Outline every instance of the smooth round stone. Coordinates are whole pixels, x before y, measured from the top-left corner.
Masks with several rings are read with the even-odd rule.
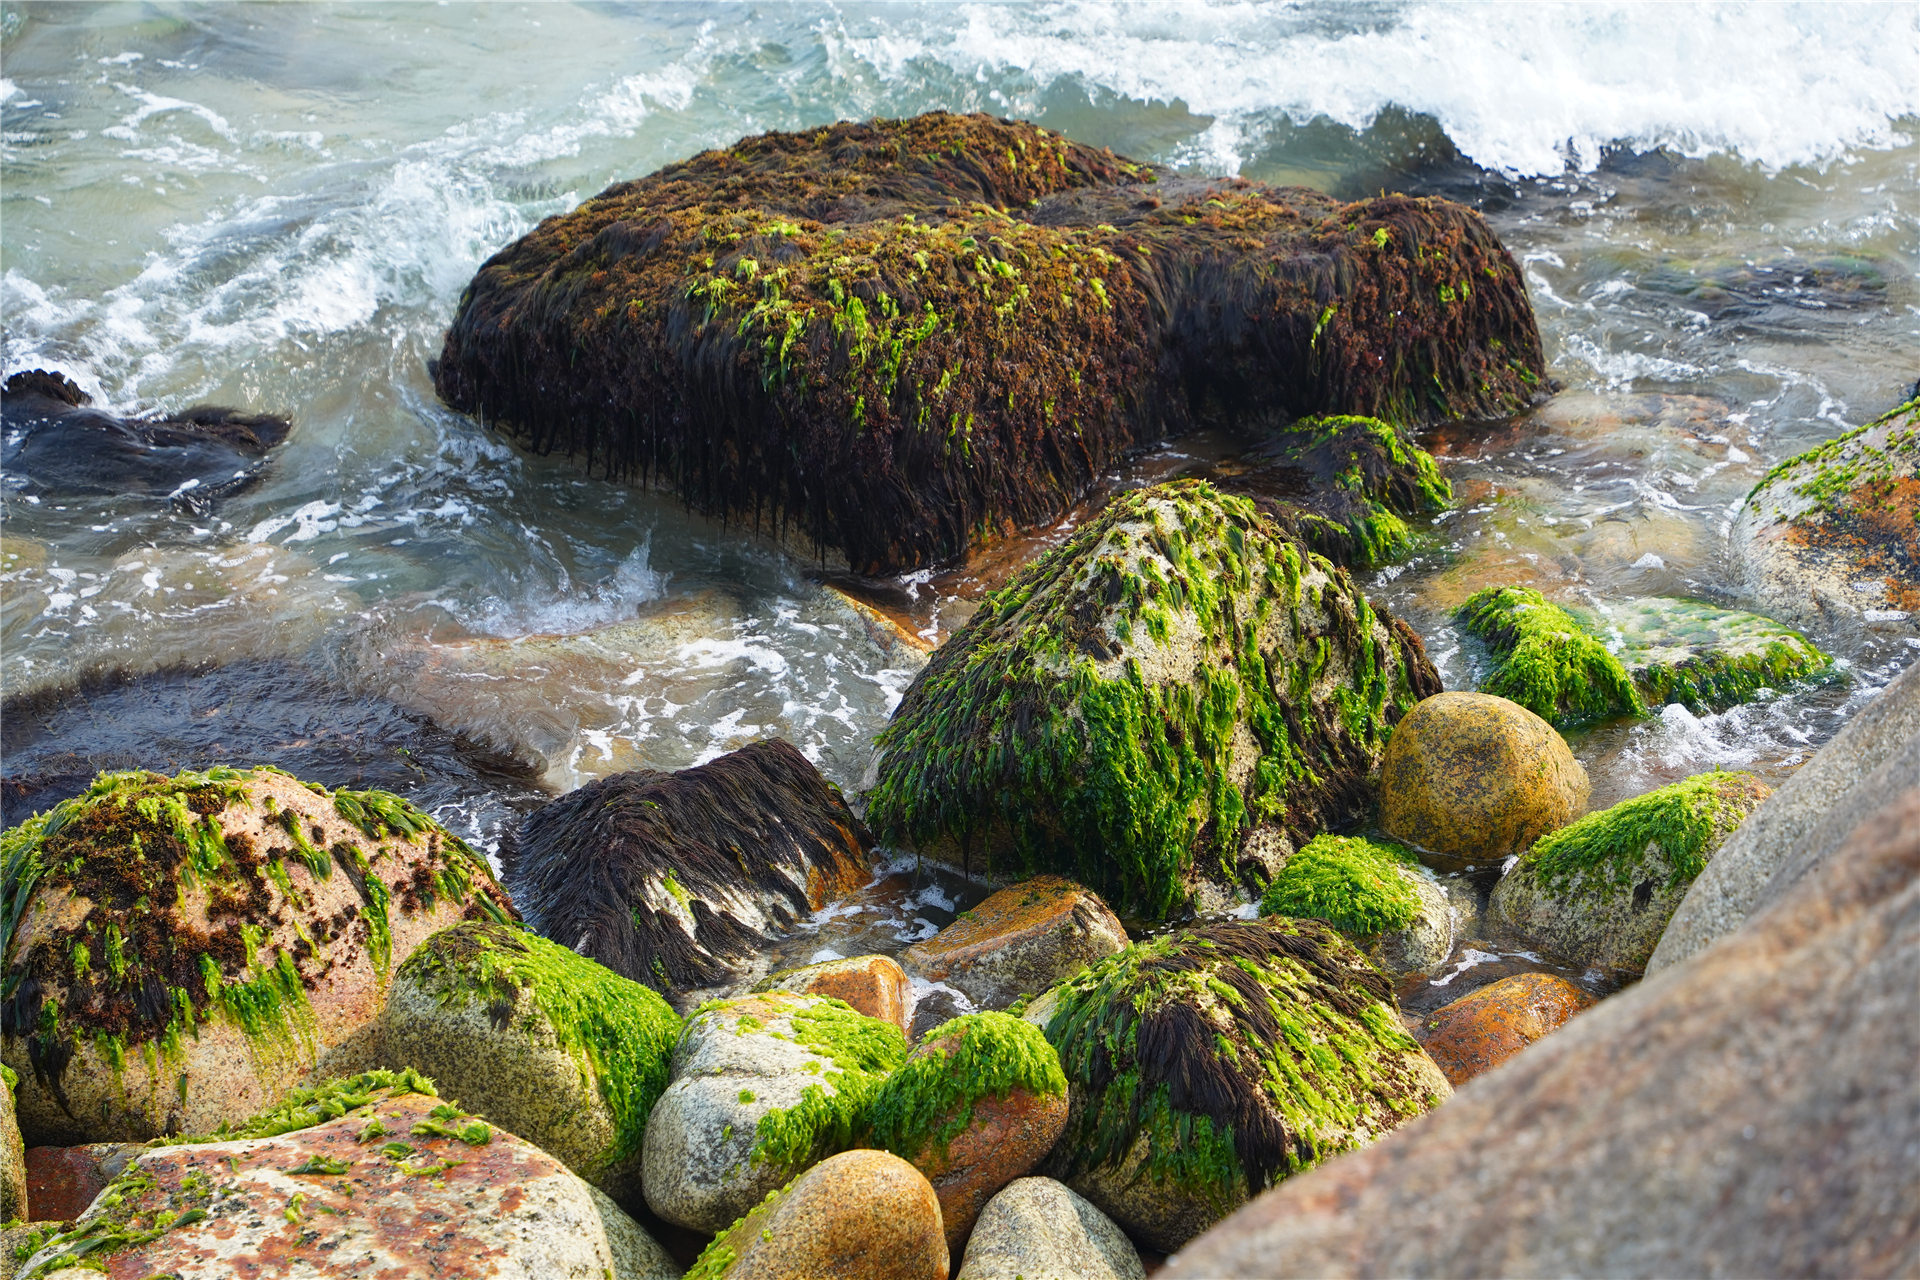
[[[695,1272],[740,1280],[947,1280],[950,1267],[939,1204],[932,1185],[911,1164],[889,1153],[864,1149],[844,1152],[819,1163],[760,1204],[715,1240]]]
[[[956,1280],[1022,1280],[1027,1277],[1074,1277],[1078,1280],[1145,1280],[1145,1270],[1132,1243],[1110,1218],[1062,1183],[1043,1176],[1015,1179],[989,1201],[974,1227]]]
[[[1553,974],[1529,973],[1507,978],[1457,999],[1428,1015],[1412,1032],[1455,1087],[1496,1066],[1563,1025],[1576,1014],[1596,1003],[1593,995],[1568,980]]]
[[[1536,838],[1568,823],[1585,812],[1591,782],[1562,737],[1541,718],[1507,699],[1477,693],[1447,692],[1422,700],[1396,725],[1382,763],[1381,824],[1389,835],[1413,847],[1427,865],[1450,872],[1497,862],[1528,848]]]

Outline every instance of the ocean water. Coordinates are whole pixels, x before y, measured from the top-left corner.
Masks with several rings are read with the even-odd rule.
[[[463,286],[489,253],[610,184],[750,133],[939,108],[1022,116],[1142,159],[1361,196],[1385,189],[1448,195],[1482,207],[1525,268],[1560,394],[1521,421],[1445,428],[1431,442],[1462,498],[1414,561],[1379,573],[1372,590],[1422,630],[1451,687],[1471,687],[1481,660],[1448,624],[1447,609],[1476,585],[1523,580],[1591,604],[1648,593],[1726,599],[1728,513],[1770,464],[1892,407],[1920,375],[1920,5],[1184,3],[1144,4],[6,4],[0,7],[0,331],[5,369],[57,368],[108,408],[138,414],[210,401],[290,414],[295,428],[264,480],[203,517],[126,498],[36,501],[0,483],[0,684],[15,704],[157,671],[232,663],[293,664],[345,698],[382,700],[528,767],[526,778],[436,796],[443,817],[491,845],[515,804],[618,769],[691,765],[770,732],[789,736],[839,782],[854,786],[920,657],[834,590],[842,587],[935,640],[1048,532],[967,563],[886,582],[823,582],[814,566],[654,495],[584,477],[565,457],[531,458],[436,401],[426,372]],[[1649,722],[1603,726],[1576,739],[1602,803],[1717,764],[1784,776],[1913,655],[1914,642],[1893,632],[1850,642],[1844,679],[1702,718],[1673,707]],[[1111,483],[1231,466],[1234,443],[1202,439],[1132,461]]]

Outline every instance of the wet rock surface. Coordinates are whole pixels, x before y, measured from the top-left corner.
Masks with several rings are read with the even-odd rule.
[[[964,993],[978,1009],[1003,1010],[1020,997],[1046,991],[1085,967],[1128,946],[1125,928],[1096,893],[1059,876],[1042,875],[998,891],[927,941],[914,944],[901,954],[901,963],[912,975],[931,983],[945,983]]]
[[[108,1185],[123,1172],[132,1159],[144,1149],[139,1144],[109,1143],[67,1147],[27,1147],[25,1157],[28,1203],[33,1221],[70,1221],[78,1217]]]
[[[1751,699],[1763,688],[1784,689],[1797,682],[1825,677],[1831,670],[1831,659],[1797,631],[1754,614],[1722,609],[1693,600],[1638,598],[1608,606],[1603,614],[1581,612],[1596,633],[1618,642],[1618,658],[1650,709],[1676,701],[1699,713],[1718,711]]]
[[[1017,1178],[988,1202],[973,1229],[956,1280],[1037,1280],[1041,1277],[1074,1277],[1078,1280],[1145,1280],[1146,1272],[1133,1245],[1111,1219],[1063,1184],[1047,1177]]]
[[[1551,974],[1531,973],[1502,979],[1447,1004],[1411,1024],[1411,1032],[1456,1089],[1554,1031],[1579,1012],[1595,1004],[1595,996],[1568,980]]]

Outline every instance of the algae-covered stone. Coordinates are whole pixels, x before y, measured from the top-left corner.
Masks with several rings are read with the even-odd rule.
[[[766,945],[812,911],[869,882],[871,838],[840,793],[795,746],[770,738],[698,766],[674,772],[639,770],[603,778],[557,799],[527,818],[505,877],[533,929],[637,982],[669,994],[736,980],[760,958]]]
[[[1053,1147],[1067,1122],[1068,1086],[1056,1053],[1040,1029],[1009,1014],[986,1012],[950,1020],[912,1051],[905,1064],[881,1085],[869,1111],[867,1141],[908,1160],[929,1179],[938,1195],[949,1249],[959,1251],[985,1203],[1006,1184],[1030,1171]]]
[[[1124,495],[987,599],[962,629],[936,651],[881,736],[877,786],[868,796],[868,818],[882,838],[1007,876],[1054,870],[1096,890],[1125,917],[1161,920],[1203,892],[1225,905],[1257,896],[1287,851],[1324,827],[1355,818],[1372,803],[1371,773],[1401,712],[1440,685],[1416,635],[1372,605],[1345,572],[1301,549],[1250,501],[1221,495],[1202,481],[1178,481]]]
[[[637,1194],[642,1140],[648,1113],[668,1082],[668,1065],[680,1031],[680,1019],[659,995],[553,942],[516,928],[487,922],[464,924],[427,938],[397,973],[378,1027],[378,1055],[383,1066],[415,1069],[435,1081],[440,1090],[540,1148],[623,1202]]]
[[[901,954],[902,963],[915,975],[930,982],[944,982],[964,993],[978,1009],[1006,1008],[1021,996],[1046,991],[1086,966],[1129,945],[1125,929],[1096,893],[1061,877],[1043,874],[996,892],[932,938],[914,944]]]
[[[1697,712],[1718,711],[1752,699],[1762,688],[1782,689],[1794,683],[1818,677],[1831,669],[1831,659],[1796,631],[1757,615],[1722,609],[1696,601],[1659,598],[1638,598],[1607,606],[1603,613],[1575,612],[1597,632],[1611,635],[1617,642],[1616,656],[1649,707],[1678,702]]]
[[[1862,627],[1911,633],[1920,629],[1920,428],[1920,400],[1911,400],[1881,417],[1775,467],[1751,492],[1733,521],[1730,539],[1745,591],[1765,613],[1815,633],[1850,632]]]
[[[1062,985],[1045,1032],[1059,1053],[1072,1092],[1068,1126],[1043,1172],[1066,1183],[1149,1245],[1172,1251],[1265,1188],[1332,1155],[1363,1146],[1451,1095],[1445,1077],[1402,1028],[1387,979],[1323,921],[1271,918],[1183,929],[1137,945]]]
[[[1553,724],[1562,725],[1626,714],[1644,715],[1647,707],[1619,660],[1582,623],[1529,587],[1489,588],[1472,595],[1455,613],[1467,630],[1485,641],[1495,664],[1480,691],[1511,700]]]
[[[357,1062],[361,1038],[381,1008],[392,972],[426,936],[467,919],[512,920],[515,911],[483,858],[412,805],[384,792],[326,791],[265,767],[161,775],[137,772],[102,775],[87,793],[0,835],[4,872],[0,917],[9,983],[0,1018],[5,1061],[22,1075],[16,1104],[29,1145],[70,1145],[212,1129],[268,1105],[333,1054]]]
[[[1381,764],[1380,823],[1387,833],[1413,847],[1425,862],[1447,872],[1498,862],[1529,847],[1541,835],[1565,825],[1585,811],[1591,782],[1562,737],[1540,717],[1506,698],[1465,692],[1439,694],[1420,703],[1398,725]]]
[[[1399,973],[1429,969],[1445,960],[1453,949],[1453,910],[1446,892],[1421,868],[1417,858],[1402,846],[1355,837],[1320,835],[1293,855],[1261,897],[1260,914],[1319,919],[1331,923],[1385,969]]]
[[[1078,1280],[1145,1280],[1146,1271],[1132,1243],[1112,1220],[1065,1185],[1048,1177],[1018,1178],[995,1196],[982,1212],[970,1238],[956,1280],[1046,1280],[1056,1277]]]
[[[1334,416],[1302,420],[1275,434],[1240,462],[1243,467],[1270,457],[1273,461],[1254,471],[1262,491],[1275,488],[1278,521],[1310,548],[1337,564],[1369,569],[1403,557],[1416,545],[1409,518],[1445,509],[1451,503],[1451,487],[1430,455],[1410,442],[1399,429],[1377,419],[1354,416]]]
[[[667,1254],[613,1204],[542,1150],[435,1096],[432,1084],[414,1074],[379,1071],[294,1090],[276,1107],[226,1133],[187,1139],[140,1153],[69,1230],[54,1235],[25,1260],[21,1275],[43,1277],[76,1263],[130,1278],[165,1274],[184,1280],[227,1280],[232,1276],[512,1275],[594,1280],[664,1280],[678,1274]]]
[[[938,1202],[927,1180],[908,1162],[882,1151],[856,1149],[826,1159],[770,1195],[714,1239],[685,1276],[689,1280],[947,1280],[950,1264]]]
[[[782,991],[840,999],[861,1014],[891,1023],[906,1034],[912,1005],[911,984],[907,974],[896,960],[883,955],[868,955],[826,961],[774,972],[754,986],[754,992]]]
[[[1643,969],[1686,891],[1722,844],[1771,791],[1751,774],[1714,771],[1629,799],[1540,838],[1494,889],[1488,906],[1489,918],[1575,963]]]
[[[904,1038],[895,1025],[861,1015],[840,1001],[776,991],[704,1005],[690,1018],[671,1062],[672,1080],[649,1116],[643,1146],[643,1185],[648,1204],[661,1219],[698,1230],[718,1232],[809,1165],[853,1145],[879,1084],[907,1057]]]
[[[1325,413],[1366,414],[1407,423],[1504,416],[1536,398],[1545,375],[1541,344],[1521,273],[1480,215],[1446,200],[1384,196],[1344,205],[1311,190],[1183,176],[1097,150],[1028,123],[937,113],[750,138],[610,188],[493,256],[463,294],[435,372],[436,389],[451,406],[501,424],[537,451],[561,447],[612,473],[657,481],[709,513],[797,533],[862,572],[886,573],[956,557],[984,533],[1049,523],[1127,451],[1198,426]]]

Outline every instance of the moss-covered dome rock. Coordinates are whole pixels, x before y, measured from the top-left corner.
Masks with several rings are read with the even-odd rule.
[[[1380,786],[1380,824],[1387,834],[1413,848],[1425,863],[1445,872],[1495,864],[1528,848],[1539,836],[1562,827],[1585,812],[1592,787],[1587,774],[1559,733],[1533,712],[1508,699],[1480,693],[1444,692],[1423,701],[1402,719],[1383,757]]]
[[[1010,877],[1051,870],[1098,890],[1124,917],[1163,919],[1198,896],[1205,907],[1256,898],[1283,855],[1321,829],[1354,819],[1373,801],[1368,777],[1403,711],[1440,684],[1416,634],[1371,604],[1344,571],[1303,550],[1251,501],[1221,494],[1202,481],[1178,481],[1126,494],[987,599],[914,680],[886,730],[867,816],[882,839]]]
[[[1772,790],[1752,774],[1711,771],[1615,804],[1538,839],[1494,889],[1488,904],[1489,919],[1571,962],[1643,971],[1676,908],[1709,860]]]
[[[510,245],[484,264],[462,297],[434,371],[437,391],[451,406],[501,424],[536,451],[563,448],[610,473],[658,482],[706,512],[789,533],[862,571],[888,571],[953,558],[983,534],[1044,523],[1063,512],[1125,451],[1203,424],[1354,412],[1406,423],[1506,414],[1529,402],[1545,379],[1541,343],[1520,271],[1480,215],[1445,200],[1389,196],[1345,205],[1307,189],[1178,177],[1022,122],[939,113],[752,137],[610,188]]]
[[[1060,1179],[1152,1247],[1172,1251],[1263,1189],[1340,1152],[1358,1148],[1445,1100],[1452,1092],[1443,1074],[1403,1029],[1387,979],[1332,927],[1316,920],[1269,919],[1179,929],[1109,958],[1050,993],[1045,1031],[1068,1077],[1071,1101],[1067,1128],[1043,1172]]]
[[[266,1107],[347,1044],[378,1015],[394,968],[427,936],[467,919],[513,920],[515,911],[482,857],[410,803],[385,792],[329,791],[265,767],[162,775],[139,772],[101,774],[89,791],[0,835],[0,914],[6,982],[0,1008],[0,1053],[21,1076],[18,1110],[29,1145],[71,1145],[206,1130]]]
[[[1454,911],[1447,894],[1410,851],[1391,842],[1321,834],[1292,855],[1261,896],[1260,915],[1325,920],[1360,947],[1374,963],[1394,974],[1430,969],[1444,962],[1452,951],[1455,929]]]
[[[413,1069],[435,1080],[442,1091],[555,1157],[622,1203],[638,1203],[641,1147],[648,1115],[665,1086],[682,1021],[660,995],[567,948],[518,928],[491,922],[469,922],[436,934],[422,942],[397,972],[378,1024],[378,1059],[388,1067]]]
[[[1469,633],[1485,641],[1495,665],[1480,687],[1484,693],[1509,700],[1554,725],[1568,725],[1620,715],[1645,715],[1647,706],[1619,660],[1582,622],[1532,588],[1510,587],[1482,589],[1460,605],[1455,615]]]
[[[1909,634],[1920,632],[1920,399],[1913,399],[1867,424],[1776,466],[1751,492],[1734,519],[1730,539],[1745,591],[1764,613],[1814,633],[1857,642],[1860,628]]]

